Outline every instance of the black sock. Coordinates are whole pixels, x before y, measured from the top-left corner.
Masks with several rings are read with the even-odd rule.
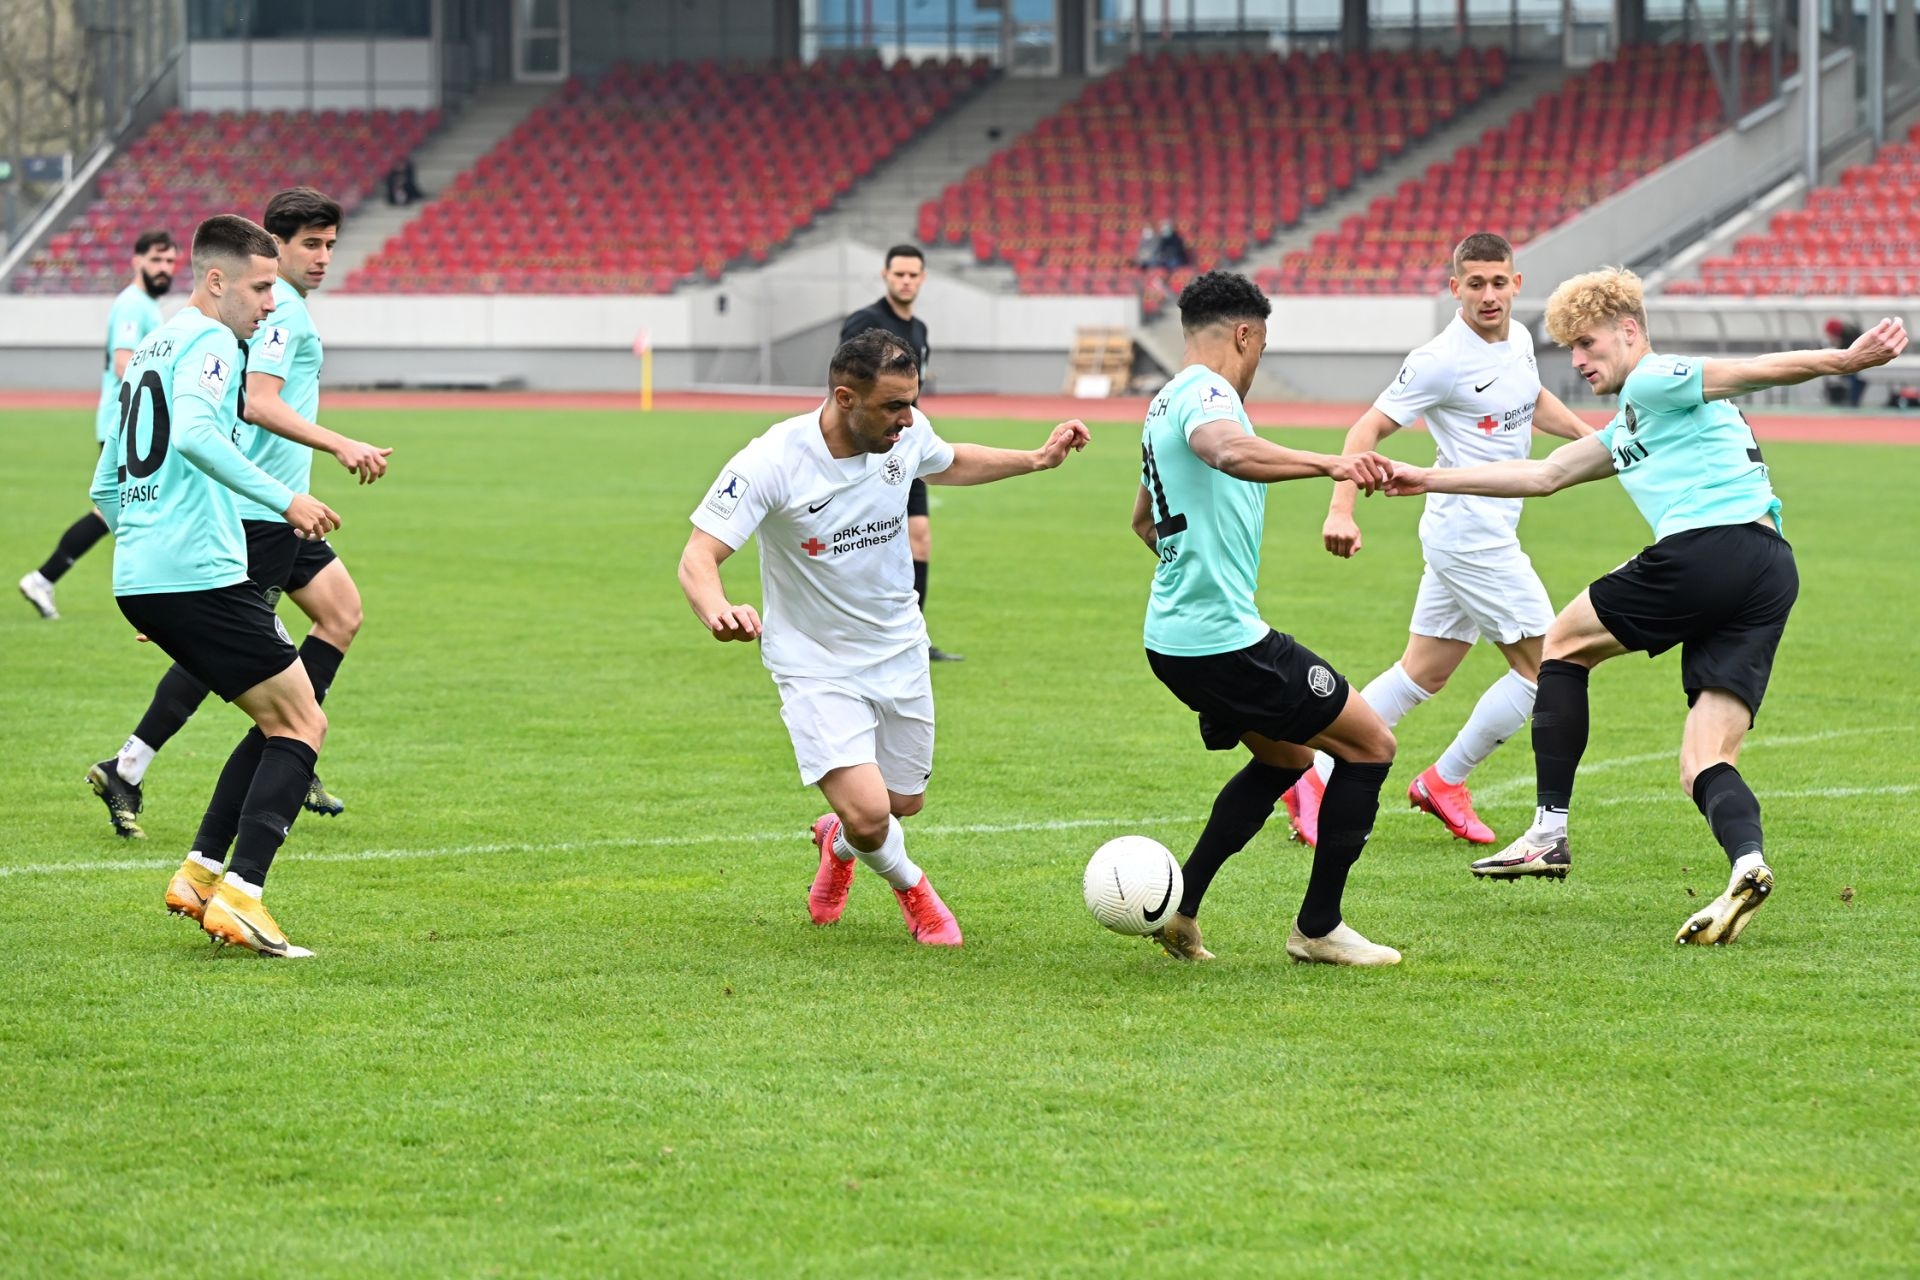
[[[163,747],[194,714],[209,693],[208,687],[176,663],[163,676],[157,686],[149,706],[135,730],[135,735],[155,751]]]
[[[1693,799],[1732,863],[1748,853],[1760,852],[1763,845],[1760,804],[1733,764],[1722,762],[1711,766],[1697,775],[1693,787]]]
[[[243,807],[257,771],[266,740],[258,728],[252,728],[233,749],[217,780],[215,789],[195,838],[193,849],[214,862],[224,862],[238,828]]]
[[[303,641],[299,649],[299,655],[313,687],[316,703],[323,703],[332,682],[344,657],[344,653],[327,642],[309,634]]]
[[[1183,894],[1178,910],[1181,915],[1196,916],[1202,900],[1214,876],[1227,859],[1242,849],[1259,832],[1286,790],[1299,780],[1304,770],[1271,766],[1254,759],[1228,781],[1218,794],[1209,819],[1183,869]]]
[[[95,511],[90,511],[66,530],[60,538],[55,552],[40,568],[39,573],[49,582],[57,582],[75,562],[109,532],[105,519]]]
[[[273,860],[298,815],[314,774],[318,754],[312,747],[295,738],[277,737],[265,740],[256,772],[244,802],[230,873],[256,887],[262,887]]]
[[[920,610],[924,612],[927,594],[929,565],[927,561],[921,560],[913,560],[914,586]]]
[[[1569,809],[1577,769],[1589,738],[1588,668],[1562,660],[1550,659],[1541,664],[1533,713],[1531,735],[1536,765],[1537,805],[1564,811]]]
[[[1321,803],[1318,836],[1309,882],[1296,922],[1303,935],[1313,938],[1324,937],[1342,922],[1342,898],[1350,869],[1358,859],[1370,834],[1378,811],[1379,794],[1391,768],[1390,763],[1355,763],[1337,759]]]

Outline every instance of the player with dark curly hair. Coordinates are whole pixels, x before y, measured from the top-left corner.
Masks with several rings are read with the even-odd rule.
[[[1255,603],[1267,484],[1312,477],[1349,481],[1370,494],[1392,476],[1392,464],[1375,453],[1332,456],[1284,448],[1255,435],[1243,403],[1265,348],[1270,302],[1245,276],[1214,271],[1195,278],[1178,299],[1186,343],[1184,365],[1148,408],[1142,439],[1142,476],[1131,527],[1158,557],[1145,623],[1145,645],[1152,672],[1199,717],[1200,734],[1209,751],[1246,746],[1254,758],[1222,788],[1194,850],[1183,866],[1184,892],[1176,912],[1154,936],[1171,957],[1209,961],[1195,916],[1218,867],[1258,834],[1282,796],[1312,764],[1315,749],[1337,760],[1328,784],[1309,884],[1286,948],[1295,961],[1374,966],[1398,963],[1399,951],[1370,941],[1343,922],[1342,899],[1348,874],[1369,836],[1395,749],[1394,737],[1380,717],[1329,663],[1262,619]]]

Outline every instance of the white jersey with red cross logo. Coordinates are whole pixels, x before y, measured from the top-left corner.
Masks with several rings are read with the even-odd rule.
[[[1511,322],[1507,342],[1485,342],[1457,313],[1449,325],[1432,340],[1409,354],[1393,383],[1377,399],[1373,406],[1403,428],[1424,417],[1436,444],[1436,466],[1454,468],[1528,457],[1531,451],[1533,414],[1541,389],[1531,338],[1526,326]],[[1516,542],[1521,499],[1429,493],[1419,530],[1424,547],[1450,552],[1467,552]]]
[[[777,424],[733,456],[691,518],[692,524],[738,551],[756,531],[759,535],[764,629],[761,647],[763,664],[780,677],[844,676],[874,666],[925,642],[926,628],[917,604],[906,527],[909,481],[951,467],[955,453],[916,408],[911,426],[889,452],[836,459],[828,452],[818,410]]]

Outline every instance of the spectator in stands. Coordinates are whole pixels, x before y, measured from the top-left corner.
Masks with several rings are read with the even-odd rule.
[[[917,246],[902,243],[887,250],[883,268],[885,291],[882,298],[848,316],[839,335],[843,344],[870,329],[880,328],[903,340],[918,361],[923,394],[929,382],[930,349],[927,326],[913,314],[915,300],[925,278],[924,255]],[[917,599],[924,614],[929,572],[930,528],[928,491],[923,480],[911,480],[907,505],[908,533]],[[962,661],[964,657],[930,645],[929,661]]]
[[[1193,265],[1193,256],[1190,248],[1171,220],[1166,220],[1161,224],[1159,245],[1152,265],[1171,270]]]
[[[1858,408],[1868,383],[1858,372],[1827,377],[1823,388],[1827,401],[1831,404]],[[1846,349],[1860,338],[1862,330],[1857,326],[1837,317],[1827,320],[1825,331],[1831,347]]]
[[[1161,239],[1159,232],[1149,223],[1142,228],[1134,257],[1134,264],[1143,270],[1153,268],[1156,264],[1159,254]]]
[[[411,157],[407,156],[393,166],[386,177],[387,197],[391,205],[404,206],[422,199],[423,194],[417,183],[415,168]]]

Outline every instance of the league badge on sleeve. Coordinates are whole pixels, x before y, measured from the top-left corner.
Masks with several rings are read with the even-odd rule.
[[[250,363],[254,365],[278,365],[283,364],[288,348],[290,334],[286,328],[278,326],[263,327],[249,349]]]
[[[748,481],[736,472],[728,469],[723,475],[719,483],[707,501],[707,507],[722,518],[730,518],[749,486]]]
[[[1680,378],[1687,377],[1691,371],[1690,365],[1683,360],[1674,360],[1671,369],[1672,376]]]
[[[1202,414],[1219,414],[1223,416],[1237,416],[1235,402],[1231,392],[1225,387],[1217,383],[1205,386],[1202,391],[1200,401],[1200,410]]]
[[[231,365],[217,354],[209,352],[205,357],[199,377],[199,383],[201,387],[219,396],[224,395],[231,372]]]

